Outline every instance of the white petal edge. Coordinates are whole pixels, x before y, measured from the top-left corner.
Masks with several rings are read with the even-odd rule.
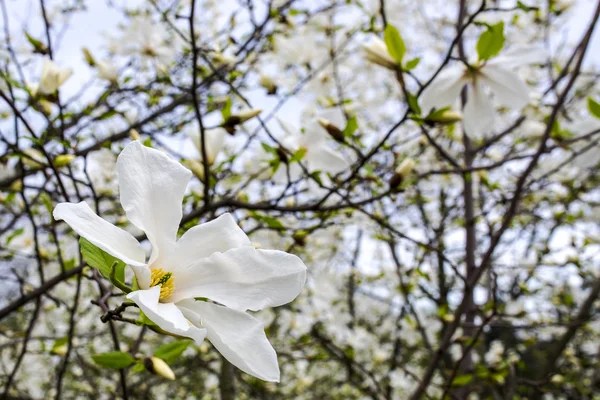
[[[198,326],[194,325],[186,319],[181,310],[173,303],[159,303],[160,291],[160,286],[155,286],[149,289],[135,291],[128,294],[127,298],[135,302],[149,319],[165,331],[174,334],[191,338],[197,343],[202,343],[207,334],[206,330]]]
[[[495,110],[488,96],[485,94],[482,86],[478,84],[474,87],[469,86],[466,104],[463,111],[464,117],[464,125],[466,134],[473,138],[480,138],[489,134],[492,130],[495,117]]]
[[[499,56],[489,61],[487,65],[500,65],[506,68],[513,68],[531,64],[541,64],[547,61],[549,55],[547,51],[542,47],[534,45],[520,45],[511,48]]]
[[[179,268],[184,268],[200,259],[208,257],[217,252],[224,252],[231,249],[240,247],[249,246],[251,243],[244,231],[239,227],[233,218],[230,213],[225,213],[214,220],[194,227],[188,230],[179,240],[176,245],[175,250],[168,258],[167,264],[171,265],[171,270],[175,271]]]
[[[161,248],[167,249],[174,245],[178,229],[182,216],[182,202],[185,191],[192,174],[189,170],[160,151],[146,147],[138,141],[133,141],[124,148],[117,160],[117,168],[121,203],[129,220],[136,226],[147,234],[153,248],[149,264],[154,263],[159,256]]]
[[[200,324],[207,330],[207,337],[219,352],[230,362],[241,370],[260,379],[272,382],[279,382],[280,374],[276,353],[266,336],[262,322],[248,314],[222,306],[205,302],[188,299],[177,303],[183,313],[194,325]]]
[[[346,158],[332,149],[328,147],[326,143],[322,143],[320,148],[313,148],[309,150],[306,155],[306,162],[310,168],[310,172],[319,170],[334,175],[344,171],[348,169],[350,164]]]
[[[191,265],[186,268],[177,270],[174,276],[175,289],[171,299],[176,302],[187,298],[200,297],[205,297],[231,308],[242,311],[249,310],[258,310],[268,307],[274,307],[289,303],[297,297],[304,285],[306,278],[306,267],[299,257],[281,251],[271,250],[260,250],[250,246],[229,250],[223,253],[216,253]]]
[[[86,202],[83,201],[79,203],[61,203],[56,206],[53,212],[54,220],[64,220],[79,236],[83,237],[96,246],[129,265],[141,267],[145,265],[145,253],[140,244],[131,234],[122,229],[117,227],[95,214]]]
[[[434,108],[439,109],[444,107],[453,105],[456,99],[467,81],[464,76],[465,72],[464,67],[451,67],[440,73],[420,95],[419,99],[423,113],[428,114]]]
[[[490,88],[493,92],[498,103],[506,107],[519,109],[525,106],[529,103],[529,89],[517,73],[502,67],[495,65],[488,65],[482,69],[482,79]]]

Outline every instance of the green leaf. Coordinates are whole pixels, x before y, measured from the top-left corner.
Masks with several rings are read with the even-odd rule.
[[[307,150],[306,148],[301,148],[295,152],[294,153],[291,158],[290,157],[289,163],[298,162],[302,160],[306,154]]]
[[[409,92],[407,92],[407,102],[410,109],[417,115],[421,115],[422,110],[421,109],[418,103],[418,100],[416,96]]]
[[[590,97],[588,97],[587,102],[588,109],[590,113],[590,114],[599,119],[600,119],[600,104]]]
[[[50,351],[51,353],[59,355],[64,355],[66,352],[66,347],[68,343],[68,337],[64,337],[56,340],[55,341]]]
[[[505,42],[504,29],[504,22],[500,22],[494,25],[488,25],[487,30],[482,33],[479,38],[476,47],[480,62],[481,61],[487,60],[499,54],[503,47]]]
[[[117,270],[116,276],[120,278],[122,282],[124,279],[124,273],[125,263],[100,249],[84,238],[80,238],[81,254],[88,265],[94,268],[97,268],[102,275],[108,279],[110,279],[111,268],[114,262],[117,262],[116,270]]]
[[[356,130],[358,129],[358,125],[357,120],[355,116],[351,116],[348,120],[345,127],[343,131],[343,133],[345,137],[349,137],[353,135]]]
[[[465,374],[467,375],[462,375],[456,376],[452,382],[452,386],[456,387],[459,386],[464,386],[470,383],[473,379],[473,375],[469,374]]]
[[[5,243],[7,247],[11,242],[12,240],[21,235],[24,233],[24,228],[20,228],[15,230],[6,238],[6,242]]]
[[[384,31],[384,40],[387,47],[388,52],[392,58],[396,61],[401,65],[404,56],[406,51],[406,47],[402,39],[398,30],[392,25],[388,24]]]
[[[409,71],[413,69],[419,64],[421,58],[417,57],[407,62],[404,68],[404,70]]]
[[[155,356],[162,359],[169,364],[175,361],[187,348],[191,342],[188,340],[179,340],[170,343],[164,344],[158,347],[154,353],[154,357]]]
[[[262,148],[268,153],[275,154],[277,154],[277,149],[265,143],[261,143]]]
[[[129,370],[134,373],[139,373],[144,371],[145,369],[145,367],[143,363],[142,362],[138,362]]]
[[[102,367],[109,368],[118,369],[122,369],[128,367],[136,362],[135,358],[128,353],[116,351],[113,352],[110,352],[93,355],[92,357],[95,363]]]
[[[228,97],[224,104],[222,110],[221,108],[221,113],[224,121],[226,121],[231,115],[232,102],[231,98]]]
[[[39,40],[34,38],[26,31],[24,31],[26,37],[29,42],[34,48],[34,52],[44,55],[44,54],[48,54],[48,49],[46,45],[42,42]]]

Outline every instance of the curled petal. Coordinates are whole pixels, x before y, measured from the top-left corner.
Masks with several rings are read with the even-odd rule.
[[[194,325],[203,326],[207,333],[207,337],[219,352],[230,362],[243,371],[262,380],[274,382],[279,382],[280,374],[276,354],[265,334],[263,324],[249,314],[211,303],[189,299],[178,303],[183,313]]]
[[[149,319],[165,331],[174,334],[187,337],[194,339],[197,343],[201,343],[206,336],[206,330],[194,325],[185,318],[182,312],[174,303],[160,303],[159,300],[161,287],[155,286],[149,289],[135,291],[128,294],[127,298],[135,302]]]
[[[53,215],[56,220],[64,220],[76,233],[104,251],[130,265],[142,267],[145,265],[145,253],[136,239],[129,233],[113,225],[100,217],[93,212],[87,203],[83,202],[77,203],[62,203],[57,205],[53,211]]]

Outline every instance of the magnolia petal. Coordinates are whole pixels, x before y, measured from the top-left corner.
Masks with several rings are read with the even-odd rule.
[[[248,314],[215,304],[188,299],[177,304],[188,319],[193,323],[206,329],[208,338],[218,351],[230,362],[244,372],[263,380],[273,382],[279,382],[280,375],[276,352],[269,342],[264,331],[264,326],[260,321]]]
[[[306,266],[298,257],[281,251],[267,250],[258,250],[251,246],[247,246],[229,250],[223,253],[215,253],[208,258],[203,259],[183,269],[178,269],[174,275],[175,281],[175,290],[172,296],[173,301],[177,302],[186,298],[199,297],[205,297],[231,308],[243,311],[248,310],[258,310],[268,307],[278,306],[291,302],[302,290],[306,277]]]
[[[162,152],[145,146],[138,141],[133,141],[124,148],[117,160],[117,166],[121,203],[129,220],[136,226],[147,234],[153,248],[149,264],[153,263],[158,259],[160,249],[169,249],[174,245],[178,229],[182,216],[182,201],[187,184],[191,177],[191,172]]]
[[[214,220],[194,227],[188,230],[178,241],[174,252],[168,258],[167,264],[172,266],[174,272],[178,268],[184,268],[200,259],[208,257],[217,252],[225,252],[231,249],[240,247],[249,246],[251,242],[245,233],[237,224],[231,215],[227,213],[220,216]]]
[[[438,109],[453,105],[456,99],[459,95],[466,82],[464,67],[452,67],[440,73],[421,94],[420,99],[421,107],[424,114],[427,114],[434,108]]]
[[[492,90],[497,100],[501,105],[512,108],[521,108],[529,103],[529,89],[517,73],[500,66],[494,65],[487,65],[481,72],[481,78]]]
[[[159,303],[160,291],[160,286],[155,286],[149,289],[135,291],[128,294],[127,298],[135,302],[149,319],[165,331],[178,335],[188,337],[194,339],[197,343],[201,343],[205,338],[207,333],[205,329],[192,325],[186,318],[176,304],[172,303]]]
[[[298,130],[290,123],[278,117],[276,117],[276,119],[279,125],[284,132],[289,136],[297,136],[300,134]]]
[[[310,168],[310,173],[319,170],[334,175],[349,169],[349,164],[346,158],[341,154],[328,147],[324,142],[319,148],[312,148],[305,156],[307,164]]]
[[[546,62],[548,58],[548,52],[542,47],[535,45],[520,45],[512,48],[505,52],[501,55],[489,61],[486,65],[500,65],[506,68],[513,68],[530,64],[542,64]]]
[[[145,253],[136,239],[129,233],[117,227],[95,214],[91,209],[88,204],[83,201],[79,203],[62,203],[57,205],[53,212],[54,220],[63,220],[79,235],[83,237],[96,246],[129,265],[143,267],[145,264]]]
[[[489,97],[485,94],[482,86],[478,83],[473,87],[469,86],[467,98],[467,102],[464,108],[464,120],[463,120],[466,133],[473,138],[480,138],[488,134],[493,128],[493,124],[495,117],[495,111]]]

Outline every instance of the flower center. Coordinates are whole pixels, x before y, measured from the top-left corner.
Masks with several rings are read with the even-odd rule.
[[[151,278],[150,287],[159,286],[161,287],[159,301],[164,302],[168,300],[171,296],[174,290],[174,278],[171,272],[165,272],[160,268],[156,268],[151,271]]]

